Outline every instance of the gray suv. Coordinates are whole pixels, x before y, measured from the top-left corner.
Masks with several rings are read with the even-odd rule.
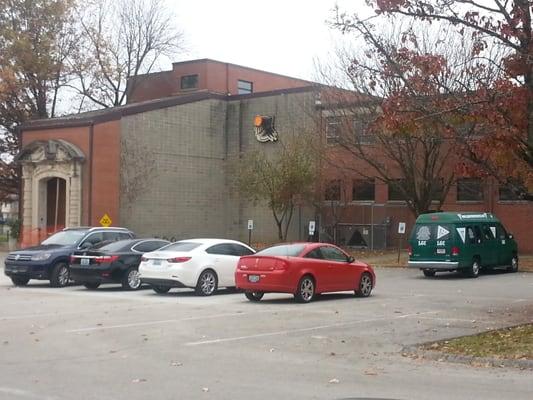
[[[70,276],[69,265],[70,257],[74,251],[88,249],[99,243],[103,242],[134,238],[134,234],[125,228],[83,227],[77,228],[66,228],[54,234],[45,240],[38,246],[31,247],[9,253],[5,261],[5,274],[10,277],[15,286],[25,286],[30,279],[49,280],[52,287],[62,287],[68,285]]]

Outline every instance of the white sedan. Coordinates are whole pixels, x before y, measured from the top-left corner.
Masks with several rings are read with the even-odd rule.
[[[241,256],[254,254],[255,252],[252,248],[238,241],[218,239],[191,239],[172,243],[156,251],[143,254],[139,268],[141,282],[149,284],[156,293],[166,293],[173,287],[181,288],[185,287],[194,288],[198,295],[207,296],[211,295],[220,287],[235,287],[235,272],[237,264]]]

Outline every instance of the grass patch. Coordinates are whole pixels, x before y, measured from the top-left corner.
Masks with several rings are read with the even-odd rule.
[[[446,353],[479,357],[484,357],[502,359],[527,360],[533,360],[533,323],[524,325],[487,332],[478,335],[463,337],[435,343],[425,346],[425,350],[434,350]]]

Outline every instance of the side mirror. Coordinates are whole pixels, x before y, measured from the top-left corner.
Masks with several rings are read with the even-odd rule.
[[[353,256],[349,256],[347,259],[347,260],[348,263],[352,263],[356,260],[355,259]]]

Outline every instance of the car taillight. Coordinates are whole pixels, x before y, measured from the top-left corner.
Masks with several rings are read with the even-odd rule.
[[[181,263],[189,261],[192,258],[190,257],[176,257],[168,259],[167,258],[167,262],[170,263]]]
[[[459,248],[455,246],[453,247],[452,247],[451,251],[451,255],[454,256],[458,256],[460,252]]]
[[[115,261],[120,257],[117,255],[113,255],[115,256],[103,256],[97,257],[94,259],[96,263],[100,264],[101,263],[110,263]]]
[[[148,258],[144,257],[141,257],[141,261],[144,262],[148,261]]]
[[[70,264],[74,264],[76,261],[76,257],[72,256],[70,256]]]
[[[277,260],[274,265],[273,270],[287,270],[289,266],[288,262],[284,261]]]
[[[410,256],[412,256],[412,248],[409,244],[408,248],[407,246],[408,254]]]

